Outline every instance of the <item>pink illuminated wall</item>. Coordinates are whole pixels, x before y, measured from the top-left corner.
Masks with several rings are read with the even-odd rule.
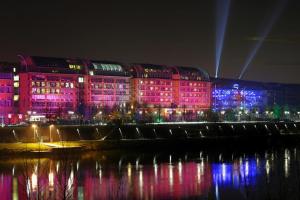
[[[75,111],[77,107],[78,97],[78,76],[69,74],[56,74],[36,73],[32,72],[30,73],[21,73],[20,76],[20,109],[21,113],[26,114],[30,111],[30,112],[44,115],[49,118],[54,117],[60,116],[67,113],[69,111]]]
[[[173,100],[172,84],[172,80],[165,79],[143,78],[135,78],[133,81],[133,86],[134,90],[133,91],[133,95],[138,103],[142,104],[146,104],[156,106],[160,106],[169,108],[170,107]]]
[[[12,117],[14,113],[13,109],[14,107],[13,101],[14,93],[13,78],[13,74],[11,73],[0,73],[0,123],[11,123]]]
[[[90,75],[86,75],[85,90],[85,102],[89,105],[99,106],[104,107],[102,106],[107,106],[111,107],[115,105],[123,105],[129,101],[130,95],[130,84],[129,77],[114,76]]]
[[[194,81],[180,80],[178,86],[177,93],[178,91],[177,97],[178,95],[178,103],[179,107],[187,106],[185,107],[188,109],[202,110],[210,108],[211,104],[211,84],[210,82],[198,81]]]

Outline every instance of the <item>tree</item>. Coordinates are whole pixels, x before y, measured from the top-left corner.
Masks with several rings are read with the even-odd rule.
[[[276,119],[280,119],[282,115],[281,107],[277,104],[274,104],[273,108],[274,118]]]
[[[206,119],[206,121],[215,122],[219,121],[219,117],[217,113],[210,109],[208,110],[206,110],[204,114]]]

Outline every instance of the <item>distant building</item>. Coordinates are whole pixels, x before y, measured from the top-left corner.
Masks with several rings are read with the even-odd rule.
[[[53,119],[54,120],[58,118],[71,119],[75,113],[80,114],[80,103],[84,103],[83,96],[80,92],[81,87],[83,90],[84,76],[84,66],[82,61],[74,59],[53,58],[30,56],[21,56],[21,71],[19,75],[20,77],[20,103],[19,105],[20,111],[29,121],[40,121],[48,119]]]
[[[17,110],[15,108],[17,105],[19,98],[19,76],[17,75],[18,69],[18,65],[14,63],[9,63],[4,62],[0,63],[0,124],[14,124],[21,120],[22,120],[22,115],[19,115]]]
[[[173,86],[174,102],[177,107],[186,110],[184,111],[189,111],[196,112],[206,110],[211,108],[211,84],[209,76],[207,72],[199,68],[185,67],[174,67],[173,80]]]
[[[255,110],[262,110],[269,105],[268,98],[268,91],[266,87],[262,84],[258,82],[230,79],[225,79],[217,78],[219,79],[212,78],[213,87],[212,92],[212,106],[213,110],[218,111],[223,111],[232,109],[235,110],[242,110],[248,112]]]
[[[84,101],[88,108],[87,118],[93,117],[96,113],[94,112],[101,112],[106,107],[113,108],[114,106],[121,107],[125,107],[130,99],[130,76],[123,65],[119,63],[104,61],[85,61],[86,71],[85,75],[84,88]]]
[[[294,118],[292,119],[300,118],[300,84],[290,84],[272,83],[251,81],[230,79],[215,78],[211,78],[213,86],[212,95],[212,106],[213,110],[218,111],[225,111],[229,109],[238,111],[238,110],[247,112],[256,111],[261,114],[264,114],[265,117],[273,117]],[[276,117],[274,111],[275,107],[277,107]],[[290,116],[293,114],[295,116]]]
[[[202,69],[189,67],[172,67],[160,65],[144,64],[132,64],[130,70],[132,77],[131,81],[132,85],[132,100],[140,105],[141,108],[149,107],[156,108],[156,112],[162,112],[161,114],[171,120],[177,119],[184,115],[186,116],[184,120],[189,120],[193,119],[211,107],[211,85],[208,74],[204,71]]]
[[[293,119],[300,118],[300,84],[289,84],[269,83],[231,79],[211,78],[206,71],[200,68],[192,67],[158,65],[154,64],[124,64],[116,62],[93,60],[28,56],[19,55],[20,64],[0,63],[0,124],[14,124],[23,121],[42,121],[71,120],[91,120],[104,114],[109,115],[115,110],[116,117],[120,111],[134,117],[146,118],[150,121],[172,120],[200,120],[205,115],[204,111],[211,109],[222,115],[227,110],[235,111],[234,115],[253,113],[257,113],[257,117],[270,117],[265,114],[270,112],[270,116],[274,116],[276,107],[276,114]]]
[[[131,89],[132,101],[134,101],[141,105],[144,105],[148,107],[153,107],[170,108],[173,102],[174,103],[172,87],[172,77],[173,73],[172,68],[167,67],[162,65],[144,64],[132,64],[130,67],[130,72],[132,76],[131,83]]]

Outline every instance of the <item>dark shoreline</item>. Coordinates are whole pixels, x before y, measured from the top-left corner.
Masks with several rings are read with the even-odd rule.
[[[31,138],[32,134],[32,127],[5,127],[0,129],[0,155],[19,155],[23,156],[34,155],[40,155],[47,156],[63,154],[71,154],[92,151],[111,151],[115,150],[148,151],[164,151],[168,150],[175,151],[181,151],[197,149],[210,150],[229,150],[229,151],[274,148],[285,146],[296,146],[300,144],[300,122],[243,122],[237,123],[233,122],[231,123],[192,123],[164,124],[142,124],[134,125],[108,126],[100,126],[92,125],[84,126],[56,126],[52,131],[54,143],[50,143],[46,140],[42,143],[38,143]],[[38,133],[45,138],[49,133],[49,126],[39,126]],[[56,131],[58,129],[64,141],[60,141]],[[21,140],[18,144],[14,141],[15,137],[12,132]],[[10,136],[9,141],[1,141],[6,136]]]

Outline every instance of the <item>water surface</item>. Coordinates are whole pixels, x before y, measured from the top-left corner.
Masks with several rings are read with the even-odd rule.
[[[0,189],[1,199],[299,199],[300,163],[298,148],[282,148],[280,149],[246,153],[242,152],[230,152],[226,153],[198,151],[178,153],[166,152],[147,153],[129,152],[101,152],[87,153],[80,155],[67,155],[49,158],[22,158],[4,157],[0,159]]]

